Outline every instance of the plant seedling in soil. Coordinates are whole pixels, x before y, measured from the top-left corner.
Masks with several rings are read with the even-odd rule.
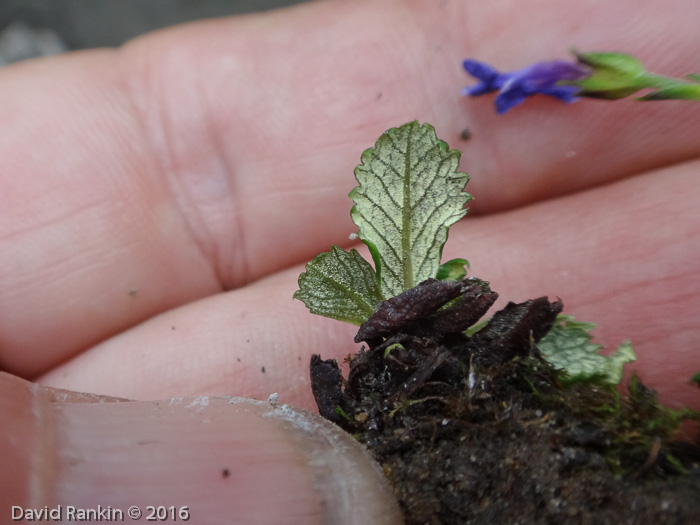
[[[700,420],[699,413],[689,410],[673,411],[663,407],[635,375],[625,396],[617,392],[624,364],[636,358],[628,342],[608,357],[600,354],[601,347],[590,342],[592,325],[562,314],[563,303],[540,297],[521,303],[511,303],[485,321],[479,321],[499,297],[484,280],[467,276],[468,262],[462,258],[440,263],[449,228],[466,214],[468,174],[457,171],[461,154],[437,138],[433,126],[412,122],[385,132],[373,147],[364,152],[355,173],[359,185],[350,192],[353,222],[372,256],[374,267],[355,250],[345,251],[336,245],[307,264],[294,297],[303,301],[312,312],[358,325],[355,341],[366,343],[349,361],[349,377],[343,378],[338,362],[312,355],[310,368],[312,389],[321,415],[341,426],[367,446],[392,484],[408,523],[700,523],[700,446],[673,440],[682,420]]]

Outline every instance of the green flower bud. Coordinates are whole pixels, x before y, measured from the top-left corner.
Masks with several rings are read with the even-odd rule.
[[[583,53],[573,50],[573,54],[577,57],[579,63],[590,67],[593,71],[592,76],[570,83],[582,89],[578,95],[594,98],[616,99],[628,96],[644,88],[651,87],[655,85],[642,64],[637,58],[629,54],[608,52],[600,53]]]

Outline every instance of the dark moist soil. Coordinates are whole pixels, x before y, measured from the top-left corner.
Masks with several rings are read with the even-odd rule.
[[[518,304],[510,303],[471,337],[462,333],[490,308],[497,296],[484,282],[473,278],[458,282],[430,280],[381,304],[376,313],[361,327],[355,340],[369,345],[349,360],[349,378],[343,379],[337,362],[314,355],[310,361],[312,389],[322,415],[347,430],[368,447],[392,484],[408,524],[460,523],[517,524],[700,524],[700,446],[672,440],[678,417],[658,404],[656,395],[635,378],[630,382],[628,395],[620,396],[614,388],[585,384],[563,387],[559,373],[542,359],[536,345],[553,325],[563,304],[540,298]]]

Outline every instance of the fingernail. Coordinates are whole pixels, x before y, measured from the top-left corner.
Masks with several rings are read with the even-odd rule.
[[[403,523],[402,515],[392,491],[379,467],[360,444],[339,428],[317,415],[283,405],[265,413],[264,417],[275,418],[283,424],[287,434],[293,437],[311,469],[315,487],[321,496],[321,503],[324,509],[324,519],[321,523],[366,524],[384,524]]]
[[[43,453],[48,462],[42,466],[42,477],[53,489],[52,503],[47,509],[61,508],[65,520],[92,516],[95,521],[106,516],[126,521],[169,520],[196,523],[362,523],[402,523],[400,511],[380,472],[362,448],[350,436],[315,415],[287,407],[237,398],[198,397],[156,402],[52,403],[53,434],[43,441],[54,453]]]

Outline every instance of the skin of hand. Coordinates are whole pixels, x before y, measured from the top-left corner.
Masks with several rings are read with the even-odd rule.
[[[540,96],[498,117],[489,98],[462,98],[459,89],[473,81],[461,70],[461,60],[472,56],[509,71],[543,59],[566,58],[570,45],[586,51],[623,51],[637,54],[651,71],[677,76],[699,69],[700,43],[691,12],[698,10],[694,0],[679,0],[660,7],[627,0],[570,4],[543,0],[525,9],[517,2],[361,1],[312,3],[272,13],[194,23],[143,36],[116,50],[93,50],[11,65],[0,72],[0,365],[11,374],[52,387],[143,400],[193,395],[265,398],[278,391],[282,402],[314,410],[307,377],[310,354],[341,359],[358,348],[352,342],[356,327],[311,315],[292,295],[304,264],[333,244],[352,247],[349,192],[356,184],[352,172],[362,153],[384,130],[415,119],[435,125],[439,137],[464,152],[461,167],[473,177],[467,188],[475,197],[468,217],[452,228],[443,258],[466,257],[472,262],[470,274],[488,280],[501,297],[495,308],[541,295],[562,297],[566,312],[598,324],[596,340],[611,347],[631,338],[639,360],[630,367],[671,406],[700,406],[689,377],[699,369],[696,322],[700,308],[700,208],[696,203],[700,185],[700,106],[691,102],[581,101],[571,106]],[[459,136],[468,126],[473,138],[464,143]]]
[[[122,522],[155,517],[149,506],[165,506],[168,520],[207,524],[234,523],[377,523],[401,523],[401,514],[381,470],[369,458],[368,454],[352,437],[317,415],[283,405],[232,397],[189,397],[151,402],[137,402],[46,387],[0,372],[0,410],[4,425],[0,440],[4,460],[0,480],[0,514],[3,522],[22,516],[24,509],[62,511],[61,518],[71,521],[69,506],[78,509],[117,509],[125,514]],[[27,517],[27,521],[51,521],[45,519]],[[135,508],[142,513],[134,517]]]

